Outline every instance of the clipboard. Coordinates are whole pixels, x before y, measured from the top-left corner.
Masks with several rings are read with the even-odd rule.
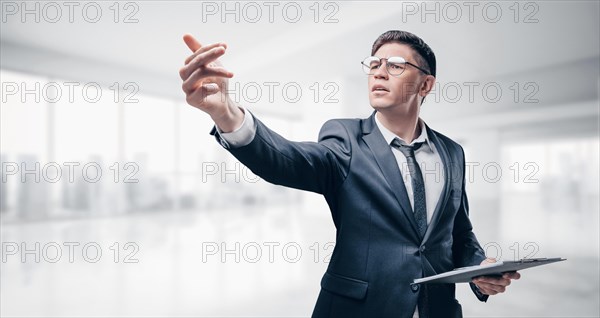
[[[562,261],[567,260],[562,258],[529,258],[516,261],[496,261],[498,262],[482,265],[478,265],[454,269],[454,270],[431,276],[415,279],[411,285],[427,283],[465,283],[470,282],[474,277],[483,276],[502,276],[503,273],[516,271]]]

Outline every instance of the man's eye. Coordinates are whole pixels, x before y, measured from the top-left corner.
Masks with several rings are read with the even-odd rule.
[[[403,69],[404,65],[402,64],[398,64],[392,63],[391,65],[390,63],[390,68],[395,69]]]
[[[370,67],[370,69],[375,69],[379,68],[380,64],[371,64]]]

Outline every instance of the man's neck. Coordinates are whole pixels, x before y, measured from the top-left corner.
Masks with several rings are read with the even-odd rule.
[[[396,114],[390,111],[382,110],[378,110],[376,114],[377,118],[381,123],[385,127],[393,133],[404,140],[405,142],[410,143],[420,135],[421,133],[420,125],[418,125],[418,107],[415,111],[402,114]]]

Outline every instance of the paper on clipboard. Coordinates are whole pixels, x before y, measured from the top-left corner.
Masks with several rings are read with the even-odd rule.
[[[463,283],[470,282],[474,277],[483,276],[500,276],[504,273],[517,271],[529,268],[567,260],[562,258],[531,258],[529,259],[522,259],[518,261],[496,261],[498,262],[482,265],[478,265],[454,269],[454,270],[439,274],[422,278],[415,279],[411,285],[426,283]]]

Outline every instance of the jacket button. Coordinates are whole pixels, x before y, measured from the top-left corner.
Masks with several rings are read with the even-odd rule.
[[[426,250],[426,246],[424,245],[422,246],[421,246],[419,250],[420,250],[421,254],[422,253]]]
[[[411,289],[413,292],[417,292],[419,289],[419,285],[411,285]]]

